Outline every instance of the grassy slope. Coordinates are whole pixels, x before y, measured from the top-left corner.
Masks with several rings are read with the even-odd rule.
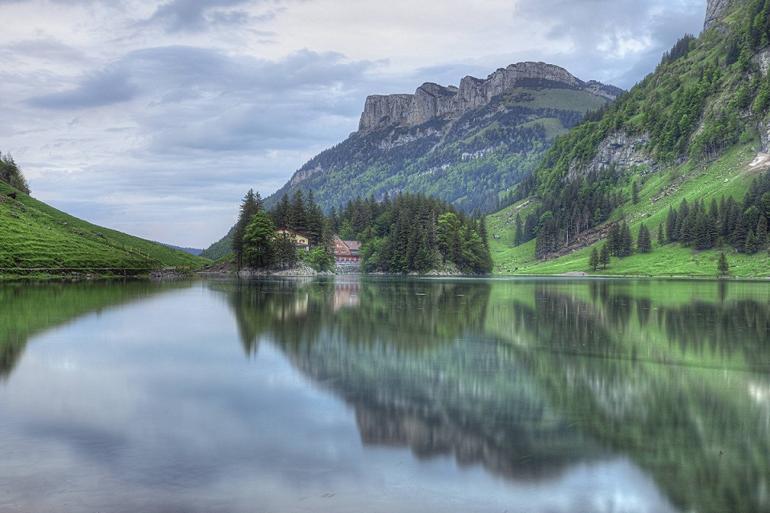
[[[770,277],[770,259],[766,252],[751,256],[739,254],[729,247],[708,251],[696,251],[674,243],[660,247],[655,242],[658,225],[664,221],[670,206],[678,206],[682,199],[692,200],[726,197],[742,198],[754,176],[747,166],[756,154],[751,146],[741,146],[730,151],[719,160],[704,168],[688,164],[648,176],[640,192],[640,202],[636,205],[627,205],[615,213],[615,220],[624,214],[636,236],[640,223],[645,222],[652,233],[654,250],[649,254],[638,254],[622,259],[613,258],[610,267],[598,273],[604,275],[695,276],[715,276],[719,253],[724,249],[730,263],[732,276],[741,277]],[[513,247],[515,212],[522,204],[520,203],[488,217],[491,250],[497,274],[558,274],[572,272],[589,272],[588,260],[592,247],[585,248],[551,261],[541,262],[534,257],[534,241],[518,247]],[[653,199],[675,179],[686,174],[686,179],[674,193],[653,203]],[[530,206],[521,209],[523,219]]]
[[[86,269],[90,270],[123,269],[151,270],[165,267],[198,268],[205,260],[152,242],[91,224],[57,210],[22,193],[18,193],[18,200],[13,200],[7,195],[15,190],[0,181],[0,274],[11,274],[32,269],[43,269],[53,271],[71,269]]]

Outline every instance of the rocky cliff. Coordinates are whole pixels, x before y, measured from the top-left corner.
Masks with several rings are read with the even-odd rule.
[[[359,126],[359,131],[369,131],[391,126],[412,127],[424,124],[434,119],[456,120],[468,112],[488,105],[493,99],[507,91],[520,87],[541,87],[547,85],[584,91],[609,100],[614,100],[622,91],[617,88],[605,85],[595,81],[583,82],[561,67],[540,62],[522,62],[499,69],[484,79],[468,76],[462,79],[459,87],[426,83],[419,87],[414,94],[376,95],[367,98]]]
[[[727,13],[732,5],[739,0],[708,0],[707,7],[706,17],[704,25],[704,30],[708,30],[718,24]]]

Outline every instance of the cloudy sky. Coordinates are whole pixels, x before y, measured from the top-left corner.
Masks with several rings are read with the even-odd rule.
[[[367,94],[410,92],[426,80],[455,85],[463,75],[486,76],[497,68],[522,60],[540,60],[564,66],[583,80],[595,79],[627,88],[653,69],[661,54],[686,32],[699,33],[703,23],[705,0],[350,0],[0,0],[0,151],[12,153],[25,172],[36,197],[87,220],[155,240],[203,248],[224,234],[233,222],[243,193],[251,186],[266,196],[282,185],[306,160],[354,131]]]

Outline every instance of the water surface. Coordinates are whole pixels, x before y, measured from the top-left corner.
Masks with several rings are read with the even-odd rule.
[[[0,513],[97,512],[586,512],[770,512],[770,286],[756,283],[525,280],[505,281],[336,280],[296,281],[94,284],[0,285]]]

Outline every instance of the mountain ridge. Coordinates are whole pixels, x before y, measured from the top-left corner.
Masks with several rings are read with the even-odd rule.
[[[345,140],[315,156],[297,170],[283,187],[264,201],[269,209],[284,195],[313,191],[316,201],[328,211],[358,197],[382,198],[404,192],[429,194],[467,212],[491,212],[508,200],[511,189],[533,171],[540,157],[556,137],[579,123],[587,113],[602,108],[622,93],[621,89],[594,81],[582,81],[563,68],[551,64],[524,62],[496,70],[485,79],[466,76],[458,86],[443,86],[429,82],[422,84],[413,94],[375,95],[367,97],[357,130]],[[207,250],[203,255],[215,259],[228,254],[230,233]]]

